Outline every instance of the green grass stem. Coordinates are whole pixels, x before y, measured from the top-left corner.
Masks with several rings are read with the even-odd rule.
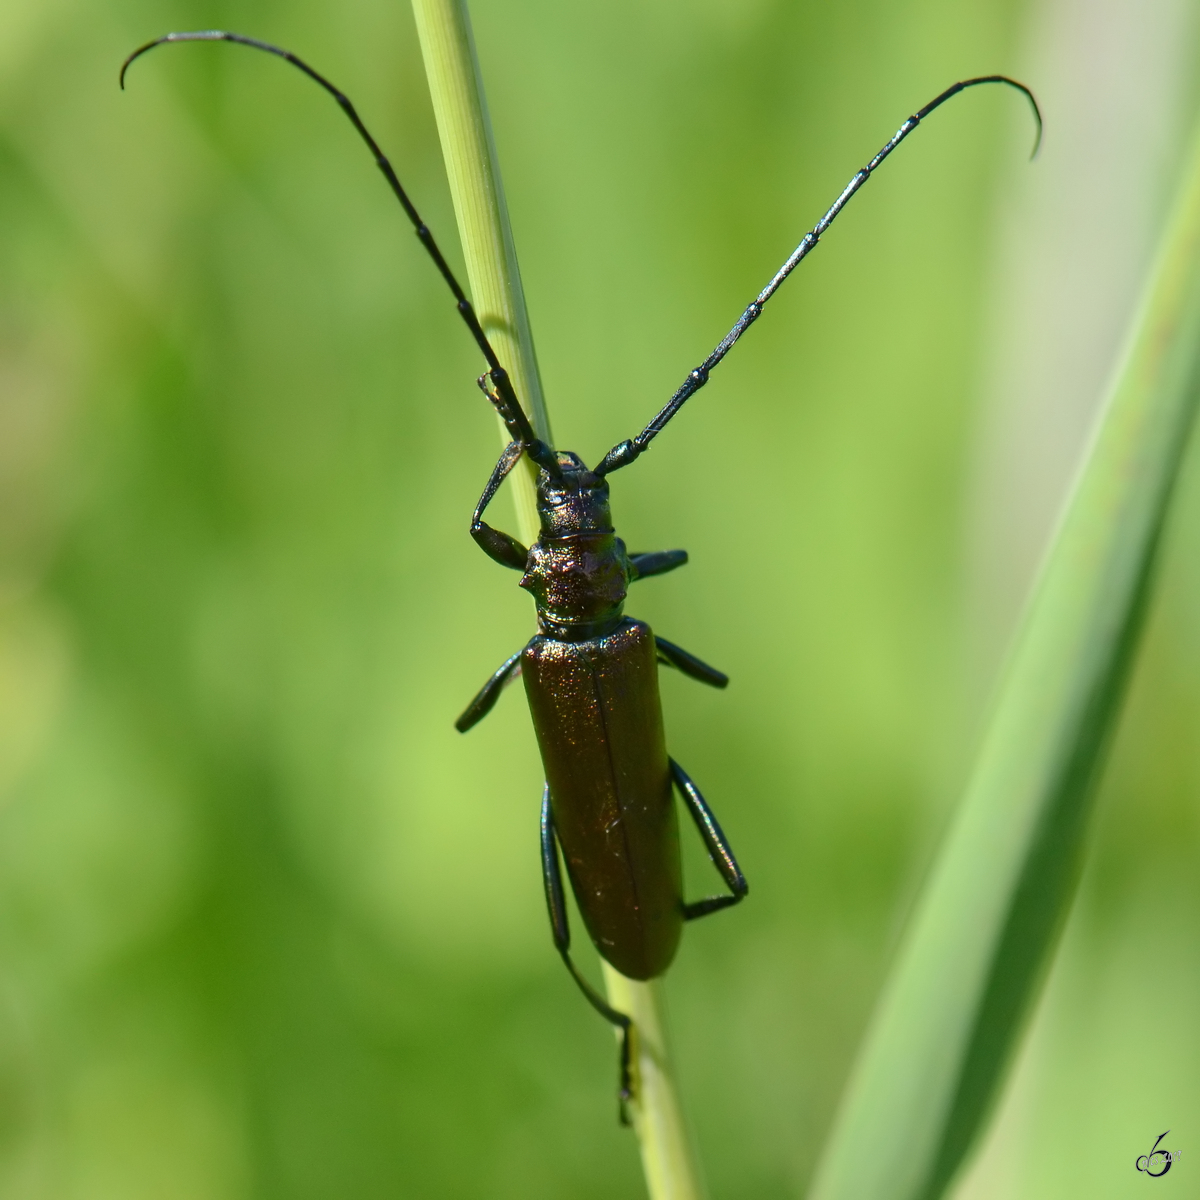
[[[637,1102],[631,1105],[631,1114],[640,1149],[648,1191],[653,1200],[699,1200],[706,1195],[678,1098],[670,1062],[664,1009],[659,980],[642,983],[626,978],[607,963],[602,963],[609,1003],[634,1018],[635,1038]]]
[[[1072,899],[1093,792],[1126,685],[1150,589],[1156,552],[1200,391],[1200,145],[1197,139],[1178,201],[1109,396],[1014,644],[972,778],[925,887],[884,990],[810,1193],[812,1200],[935,1200],[952,1183],[986,1120]]]
[[[467,268],[470,290],[482,325],[509,373],[540,437],[552,443],[480,73],[465,0],[412,0]],[[668,1060],[662,1010],[655,984],[630,981],[605,965],[605,977],[611,1004],[635,1019],[637,1097],[631,1111],[651,1200],[700,1200],[703,1194]],[[514,472],[519,531],[528,544],[537,538],[532,472]],[[501,425],[503,442],[509,438]]]
[[[506,369],[539,437],[553,445],[503,188],[468,14],[463,0],[413,0],[413,7],[467,269],[469,291],[480,323]],[[534,541],[538,527],[534,491],[535,467],[526,461],[527,471],[514,471],[512,478],[521,535],[527,543]],[[510,440],[501,422],[501,435],[505,444]]]

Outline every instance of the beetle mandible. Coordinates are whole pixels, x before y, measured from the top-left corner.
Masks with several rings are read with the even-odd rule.
[[[1033,108],[1039,144],[1043,122],[1035,97],[1027,86],[1002,74],[976,77],[952,84],[912,115],[848,184],[706,359],[691,371],[664,407],[636,437],[618,443],[590,471],[577,455],[553,449],[538,438],[471,304],[386,158],[347,96],[301,59],[280,47],[237,33],[212,30],[166,34],[135,49],[120,68],[121,87],[131,62],[161,44],[194,41],[228,41],[263,51],[288,61],[333,96],[364,141],[446,283],[489,368],[476,382],[499,414],[511,438],[488,480],[471,521],[470,535],[493,561],[523,573],[520,583],[536,600],[538,633],[492,675],[455,723],[464,733],[490,712],[508,682],[523,676],[546,778],[541,809],[541,853],[544,884],[555,947],[590,1004],[621,1031],[619,1098],[623,1122],[633,1093],[630,1018],[607,1004],[572,961],[560,852],[587,930],[600,956],[628,978],[645,981],[665,973],[675,954],[685,922],[736,904],[748,894],[748,884],[712,811],[696,785],[666,751],[657,677],[660,662],[714,687],[724,688],[729,678],[622,612],[630,583],[686,564],[682,549],[630,555],[612,527],[607,476],[638,458],[735,344],[796,266],[812,251],[837,215],[894,149],[935,109],[968,87],[1003,84],[1024,93]],[[522,455],[537,464],[538,538],[530,548],[485,522],[482,514]],[[672,791],[677,790],[728,890],[725,894],[688,902],[683,899],[679,832]]]

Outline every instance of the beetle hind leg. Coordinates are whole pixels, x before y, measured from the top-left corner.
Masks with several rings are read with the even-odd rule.
[[[713,862],[729,890],[729,894],[710,897],[684,905],[684,920],[692,920],[738,903],[748,894],[749,887],[729,844],[714,815],[698,788],[678,763],[671,759],[669,763],[673,782],[678,790],[696,826]]]
[[[621,1031],[619,1058],[619,1118],[622,1125],[630,1125],[629,1103],[633,1098],[633,1041],[635,1033],[631,1017],[615,1009],[605,1001],[580,972],[570,956],[570,933],[557,840],[550,804],[550,789],[545,785],[541,812],[541,850],[544,886],[555,946],[572,977],[592,1007]]]

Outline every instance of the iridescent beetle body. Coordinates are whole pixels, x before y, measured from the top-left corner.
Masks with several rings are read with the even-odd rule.
[[[552,451],[536,441],[531,452],[540,466],[537,496],[539,538],[530,549],[482,521],[482,512],[521,453],[522,421],[506,399],[502,385],[487,392],[514,434],[476,509],[470,532],[495,561],[522,571],[521,585],[534,596],[540,632],[490,678],[456,724],[464,732],[489,712],[507,683],[522,674],[546,777],[542,816],[542,857],[546,893],[556,945],[591,1004],[627,1032],[629,1020],[608,1005],[582,977],[571,960],[559,848],[587,931],[600,954],[626,977],[644,981],[664,973],[676,953],[684,921],[736,903],[747,894],[748,886],[714,817],[696,786],[667,754],[658,685],[660,661],[714,686],[725,687],[728,677],[654,634],[647,624],[623,615],[628,587],[633,581],[683,565],[688,557],[682,550],[630,555],[611,525],[608,482],[572,454]],[[730,892],[688,904],[683,898],[678,819],[671,786],[677,787]],[[630,1095],[629,1037],[622,1048],[622,1099]]]
[[[627,586],[637,574],[609,519],[608,484],[587,472],[569,470],[563,480],[579,487],[539,488],[540,538],[530,549],[521,585],[535,597],[540,633],[524,648],[519,661],[544,767],[552,819],[583,919],[594,944],[611,964],[630,978],[645,980],[662,973],[672,961],[683,928],[679,836],[662,721],[655,640],[647,624],[622,616]]]
[[[813,250],[831,223],[889,154],[937,107],[969,87],[994,82],[1014,87],[1029,97],[1041,132],[1041,116],[1029,88],[1003,75],[982,76],[953,84],[905,121],[875,157],[859,171],[704,362],[691,371],[667,404],[635,438],[619,443],[590,471],[576,455],[556,451],[537,438],[504,369],[460,286],[387,160],[346,96],[296,55],[265,42],[223,30],[168,34],[138,48],[123,64],[120,82],[132,61],[161,43],[228,40],[286,59],[334,97],[363,139],[456,300],[457,308],[489,366],[478,382],[512,434],[475,511],[470,533],[492,559],[523,573],[521,581],[537,604],[538,634],[495,672],[456,723],[463,732],[487,714],[508,682],[522,674],[547,780],[542,806],[542,866],[554,940],[568,968],[593,1006],[623,1031],[621,1055],[622,1117],[631,1094],[630,1019],[607,1004],[581,975],[571,959],[559,846],[587,929],[600,955],[630,979],[646,980],[665,972],[677,949],[684,921],[738,903],[748,886],[715,819],[694,783],[666,753],[657,677],[660,662],[713,686],[724,687],[728,678],[622,613],[629,583],[685,564],[684,551],[629,555],[611,527],[607,475],[635,461],[751,325],[792,270]],[[482,521],[482,514],[503,480],[524,454],[538,466],[539,539],[529,548]],[[688,904],[683,900],[678,822],[671,792],[677,788],[729,892]]]

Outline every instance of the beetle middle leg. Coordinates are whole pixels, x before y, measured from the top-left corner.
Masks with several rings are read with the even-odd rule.
[[[684,920],[692,920],[738,903],[748,894],[748,884],[715,817],[698,788],[682,768],[672,758],[669,763],[673,781],[694,821],[713,862],[729,890],[729,894],[710,897],[684,905]]]
[[[570,956],[570,934],[557,839],[552,816],[549,785],[545,786],[541,812],[541,850],[544,886],[554,942],[568,970],[590,1004],[606,1019],[621,1030],[620,1058],[619,1115],[622,1125],[631,1124],[627,1105],[633,1096],[633,1074],[632,1063],[634,1028],[631,1018],[611,1007],[581,974]]]
[[[521,673],[521,657],[524,652],[523,648],[506,660],[484,685],[455,722],[456,729],[460,732],[466,732],[486,716],[495,705],[505,687]]]
[[[723,688],[728,685],[729,679],[727,675],[712,667],[680,647],[656,635],[655,639],[658,661],[679,670],[690,677],[714,687]]]

